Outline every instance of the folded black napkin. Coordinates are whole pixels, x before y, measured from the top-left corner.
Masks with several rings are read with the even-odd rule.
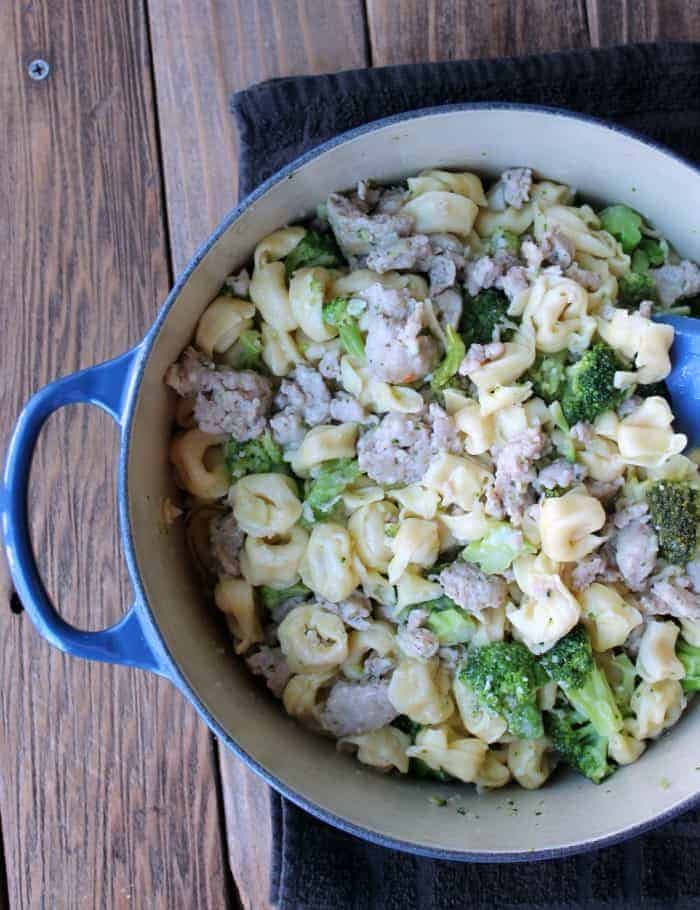
[[[231,104],[241,137],[239,190],[242,196],[296,156],[345,130],[392,114],[442,104],[472,101],[509,101],[559,106],[607,118],[644,133],[700,161],[700,44],[657,44],[532,56],[515,59],[463,61],[397,66],[311,77],[296,77],[272,80],[235,94]],[[700,908],[700,811],[691,812],[661,829],[620,845],[580,856],[543,862],[514,864],[459,864],[416,857],[375,846],[330,827],[272,793],[274,846],[270,898],[283,910],[448,910],[452,908],[582,908],[689,908]]]

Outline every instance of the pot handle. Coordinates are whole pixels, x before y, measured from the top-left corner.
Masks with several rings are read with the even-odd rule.
[[[164,673],[162,661],[158,658],[158,646],[149,640],[140,617],[137,601],[115,625],[100,631],[82,631],[67,623],[52,604],[39,573],[30,541],[27,510],[27,494],[32,457],[39,433],[46,419],[61,406],[78,403],[91,403],[106,411],[122,428],[128,394],[135,375],[133,367],[140,353],[140,345],[119,357],[59,379],[44,387],[31,398],[20,415],[11,438],[6,459],[0,502],[5,546],[11,573],[19,597],[37,629],[52,645],[69,654],[87,659],[124,664]]]

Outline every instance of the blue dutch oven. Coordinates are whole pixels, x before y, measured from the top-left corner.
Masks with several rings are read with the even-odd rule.
[[[695,224],[700,205],[700,177],[696,169],[665,150],[619,129],[567,112],[507,105],[465,105],[424,111],[371,124],[321,146],[272,178],[234,210],[192,259],[142,343],[117,359],[60,379],[38,392],[22,411],[9,446],[2,487],[2,519],[5,544],[16,589],[37,630],[53,645],[74,656],[140,667],[169,678],[192,703],[215,733],[246,763],[286,797],[330,823],[384,845],[446,859],[502,861],[538,859],[591,849],[636,834],[692,805],[698,796],[697,711],[691,711],[670,735],[653,744],[640,762],[619,771],[603,788],[564,773],[540,791],[508,790],[517,812],[504,810],[503,790],[477,796],[471,787],[458,787],[468,818],[433,807],[427,797],[451,794],[450,786],[379,774],[335,750],[333,743],[309,732],[287,716],[234,655],[226,629],[200,592],[180,526],[165,527],[160,517],[163,500],[175,494],[167,456],[174,404],[162,376],[191,338],[198,319],[227,276],[247,262],[256,243],[268,233],[311,212],[332,191],[368,176],[385,182],[434,166],[492,172],[524,162],[553,178],[576,186],[586,196],[625,202],[644,212],[684,255],[700,261],[700,237]],[[75,403],[92,403],[110,414],[120,427],[119,508],[122,539],[135,593],[134,602],[120,622],[104,631],[82,632],[64,621],[46,593],[31,549],[27,516],[27,490],[32,453],[44,421],[56,408]],[[691,376],[688,394],[697,392]]]

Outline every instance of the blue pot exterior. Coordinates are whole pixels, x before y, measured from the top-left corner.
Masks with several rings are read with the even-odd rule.
[[[168,678],[192,704],[206,723],[247,765],[286,798],[327,823],[382,846],[433,858],[464,862],[495,862],[534,861],[585,852],[627,839],[663,823],[698,804],[700,796],[632,830],[569,848],[508,854],[440,850],[381,836],[328,812],[288,788],[239,747],[227,731],[212,717],[184,678],[168,650],[149,607],[142,584],[130,526],[127,497],[129,440],[144,367],[165,321],[182,288],[216,242],[244,212],[275,185],[288,178],[303,165],[340,144],[389,125],[444,112],[493,109],[543,112],[601,125],[630,136],[649,147],[662,148],[641,136],[587,116],[540,106],[483,103],[445,106],[398,115],[360,127],[325,143],[302,156],[269,179],[232,210],[191,259],[166,300],[150,330],[139,345],[115,359],[54,381],[33,395],[18,419],[8,448],[0,493],[0,512],[5,547],[16,591],[36,628],[50,643],[71,656],[138,667]],[[71,403],[92,403],[111,415],[120,427],[118,502],[123,546],[136,597],[122,619],[110,628],[96,632],[83,632],[66,623],[51,603],[38,572],[29,540],[26,510],[28,481],[33,449],[42,426],[49,415],[58,408]],[[700,379],[686,378],[692,389],[700,391]],[[666,155],[681,160],[673,151],[661,149]]]

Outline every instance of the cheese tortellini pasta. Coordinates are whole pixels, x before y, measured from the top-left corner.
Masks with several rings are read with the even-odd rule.
[[[346,630],[340,617],[315,604],[295,607],[280,624],[278,634],[281,648],[292,672],[300,673],[325,671],[338,666],[344,662],[348,654],[348,639]]]
[[[685,314],[700,291],[700,266],[681,257],[638,212],[625,204],[593,205],[570,187],[515,164],[495,179],[459,169],[429,168],[387,187],[362,179],[356,187],[299,207],[314,216],[248,240],[253,253],[190,318],[194,338],[164,377],[177,396],[169,458],[178,492],[157,508],[162,534],[177,535],[181,523],[197,576],[231,648],[297,722],[335,742],[372,772],[415,775],[482,792],[512,783],[531,790],[545,785],[559,764],[598,783],[617,769],[642,759],[651,742],[679,721],[697,683],[700,652],[700,460],[676,427],[666,381],[671,371],[674,329],[657,318],[662,312]]]

